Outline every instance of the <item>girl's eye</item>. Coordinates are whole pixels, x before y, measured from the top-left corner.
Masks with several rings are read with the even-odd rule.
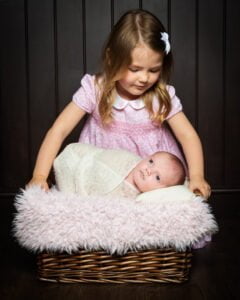
[[[130,68],[128,69],[132,72],[137,72],[138,70],[139,69]]]
[[[152,73],[156,73],[160,72],[160,69],[155,69],[157,70],[151,70],[150,72]]]
[[[157,182],[158,181],[160,181],[160,176],[158,174],[156,177]]]
[[[149,161],[152,165],[153,161],[151,158]]]

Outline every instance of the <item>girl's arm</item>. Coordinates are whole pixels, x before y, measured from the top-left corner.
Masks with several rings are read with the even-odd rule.
[[[83,117],[86,112],[78,107],[74,102],[70,102],[58,117],[51,128],[50,128],[45,137],[39,151],[32,178],[28,184],[28,186],[33,185],[40,185],[43,189],[48,190],[47,178],[48,178],[53,162],[64,140],[70,133]]]
[[[204,163],[202,147],[200,139],[198,135],[193,127],[183,112],[179,112],[168,120],[167,120],[176,137],[180,143],[183,149],[187,162],[189,170],[189,188],[194,192],[199,193],[206,198],[210,197],[211,191],[209,184],[205,181],[204,176]]]

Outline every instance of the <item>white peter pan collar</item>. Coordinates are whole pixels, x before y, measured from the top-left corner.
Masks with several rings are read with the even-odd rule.
[[[128,100],[124,99],[117,94],[115,101],[113,105],[113,107],[119,110],[121,110],[125,108],[125,107],[129,105],[130,106],[136,110],[143,109],[141,108],[145,107],[144,101],[141,99],[132,100]]]

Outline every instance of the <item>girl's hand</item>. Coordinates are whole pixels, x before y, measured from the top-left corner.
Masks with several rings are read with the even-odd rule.
[[[38,186],[42,189],[46,191],[50,190],[49,189],[49,188],[46,177],[41,175],[37,176],[34,176],[26,186],[26,188],[30,188],[28,187],[36,185]]]
[[[190,178],[189,187],[189,189],[193,192],[198,195],[200,195],[206,199],[207,199],[210,197],[211,193],[211,189],[210,185],[206,182],[204,178],[200,176],[197,176]]]

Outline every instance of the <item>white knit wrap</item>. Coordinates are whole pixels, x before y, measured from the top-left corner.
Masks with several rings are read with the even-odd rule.
[[[92,145],[78,143],[74,143],[67,146],[54,161],[54,170],[58,187],[60,191],[80,194],[83,195],[106,195],[120,193],[120,196],[125,196],[128,192],[132,196],[137,194],[136,189],[124,180],[129,173],[137,164],[141,159],[140,157],[127,151],[121,150],[115,150],[98,148]]]

